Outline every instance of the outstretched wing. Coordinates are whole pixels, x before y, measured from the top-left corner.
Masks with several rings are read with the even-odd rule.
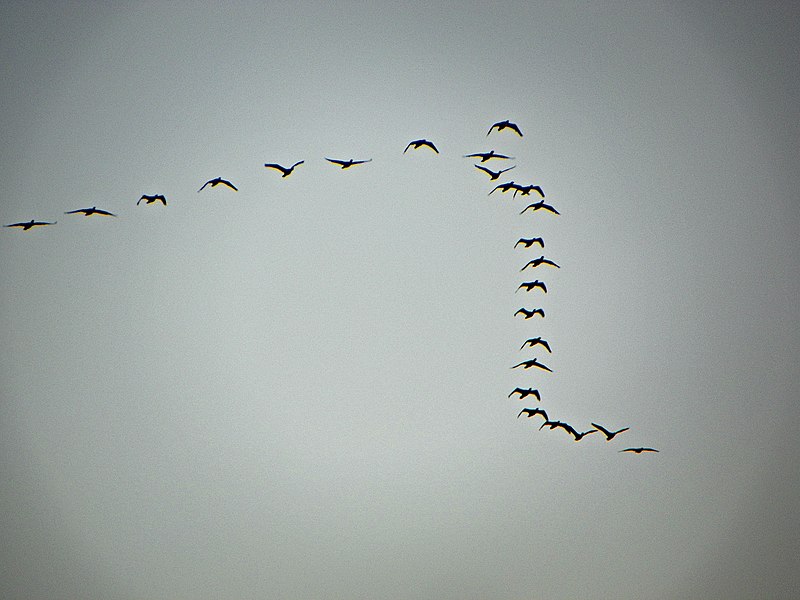
[[[335,159],[327,158],[326,156],[325,160],[338,165],[340,166],[344,166],[348,164],[347,161],[344,161]]]
[[[284,168],[284,167],[278,164],[273,163],[264,164],[265,169],[266,168],[271,168],[279,171],[284,174],[285,174],[291,170],[291,169]]]
[[[218,182],[224,185],[225,185],[235,191],[238,191],[238,188],[237,188],[229,181],[222,179]]]

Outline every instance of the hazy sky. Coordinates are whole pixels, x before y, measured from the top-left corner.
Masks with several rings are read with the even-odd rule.
[[[25,599],[499,599],[790,599],[800,590],[799,324],[799,10],[790,3],[360,3],[14,3],[0,5],[0,166],[3,225],[33,219],[59,222],[29,231],[0,229],[0,476],[0,597]],[[628,430],[609,443],[596,433],[575,444],[564,431],[537,430],[541,419],[516,419],[519,409],[536,405],[581,430],[597,423]],[[506,179],[539,184],[561,215],[521,212],[531,199],[487,192]],[[463,154],[493,149],[512,155],[515,169],[493,183]],[[92,205],[117,213],[117,219],[63,214]],[[340,171],[323,157],[373,159],[366,165]],[[527,261],[543,254],[563,267],[519,271]],[[516,386],[539,388],[542,402],[507,397]],[[306,160],[288,179],[262,166]],[[520,307],[544,307],[546,318],[526,321],[512,315]],[[487,132],[493,122],[509,118],[525,133]],[[544,279],[549,293],[515,291],[521,281]],[[217,175],[234,182],[240,190],[198,188]],[[410,140],[431,139],[441,152],[403,150]],[[534,335],[548,339],[554,352],[518,347]],[[509,368],[535,356],[555,372]],[[546,248],[513,248],[519,237],[543,236]],[[166,194],[168,206],[135,204],[141,194]],[[630,446],[653,446],[659,454],[619,453]]]

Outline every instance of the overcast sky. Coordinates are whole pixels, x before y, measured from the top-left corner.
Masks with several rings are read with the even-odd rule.
[[[0,5],[0,134],[1,222],[58,221],[47,228],[0,230],[0,597],[24,599],[350,599],[795,598],[800,587],[800,446],[797,441],[800,277],[798,9],[790,3],[441,3],[16,3]],[[563,430],[538,430],[542,418],[516,418],[522,408],[536,406],[583,431],[593,422],[626,431],[607,443],[598,432],[576,443]],[[559,214],[521,212],[535,196],[487,195],[497,183],[539,184]],[[493,149],[514,158],[484,165],[514,169],[493,182],[462,155]],[[305,161],[287,179],[262,165]],[[487,130],[503,118],[517,123],[525,136]],[[515,387],[537,388],[542,401],[507,397]],[[440,152],[403,149],[418,137],[433,140]],[[93,206],[115,213],[117,218],[63,213]],[[165,194],[168,206],[135,204],[142,194]],[[542,236],[546,247],[514,248],[519,237]],[[534,356],[554,371],[510,368]],[[324,158],[372,160],[343,171]],[[541,254],[561,266],[519,270]],[[553,351],[519,346],[536,335],[547,339]],[[519,307],[545,309],[545,319],[513,316]],[[515,291],[522,281],[545,280],[548,290]],[[216,176],[239,187],[197,189]],[[638,455],[619,451],[643,445],[661,452]]]

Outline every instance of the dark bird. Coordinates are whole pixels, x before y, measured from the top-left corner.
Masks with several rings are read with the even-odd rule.
[[[606,441],[611,441],[616,435],[625,431],[629,430],[629,426],[614,432],[608,430],[602,426],[592,422],[591,425],[603,433],[606,437]]]
[[[407,150],[413,146],[413,149],[417,149],[421,147],[426,146],[430,148],[439,155],[439,152],[433,143],[425,139],[415,140],[410,142],[405,149],[403,153],[406,153]]]
[[[520,271],[522,271],[529,267],[534,268],[544,265],[552,266],[556,268],[560,268],[561,267],[551,260],[545,258],[544,256],[540,256],[540,257],[529,261]]]
[[[531,282],[524,282],[520,284],[516,291],[519,291],[519,289],[524,289],[529,292],[538,287],[545,293],[547,293],[546,285],[542,282],[538,280]]]
[[[535,366],[541,369],[550,372],[554,372],[550,368],[543,364],[538,362],[536,358],[530,360],[524,361],[510,368],[524,367],[522,368],[528,369]]]
[[[557,428],[562,428],[568,433],[574,436],[577,432],[569,424],[558,421],[552,421],[546,420],[539,428],[540,430],[546,426],[548,426],[550,430]]]
[[[552,206],[544,203],[544,201],[539,201],[541,202],[530,204],[519,213],[522,214],[528,210],[534,210],[532,211],[541,210],[546,210],[551,212],[557,215],[561,214]]]
[[[506,169],[502,169],[496,172],[492,171],[489,169],[482,166],[476,164],[474,167],[486,173],[490,176],[491,181],[497,180],[502,174],[510,170],[515,168],[515,166],[510,167]]]
[[[659,452],[659,450],[653,448],[643,447],[639,447],[637,448],[627,448],[623,450],[619,451],[620,452],[632,452],[637,454],[641,454],[643,452]]]
[[[466,157],[475,158],[479,158],[482,160],[479,162],[486,162],[492,158],[503,159],[513,159],[513,157],[508,156],[495,153],[494,149],[487,153],[476,153],[463,156]]]
[[[530,195],[531,191],[535,191],[539,194],[542,199],[545,195],[540,186],[536,185],[520,186],[515,186],[515,191],[513,197],[517,197],[516,196],[518,192],[523,196]]]
[[[326,156],[326,160],[334,164],[341,166],[341,169],[346,169],[354,165],[363,164],[371,161],[373,159],[363,160],[356,160],[350,159],[346,161],[328,158]]]
[[[516,316],[519,314],[523,315],[525,319],[529,319],[538,314],[544,319],[545,315],[543,308],[538,308],[531,310],[521,308],[513,315]]]
[[[587,431],[583,432],[578,432],[573,429],[572,429],[571,433],[572,433],[574,437],[576,442],[580,441],[583,437],[589,434],[597,432],[597,429],[591,429]]]
[[[550,353],[552,353],[549,343],[541,337],[537,337],[535,338],[531,338],[526,340],[520,348],[520,350],[524,349],[526,346],[533,347],[537,345],[541,345]]]
[[[45,226],[55,224],[58,222],[39,222],[32,219],[31,221],[27,222],[22,222],[4,225],[4,227],[14,227],[21,228],[24,232],[34,227],[41,226]]]
[[[546,412],[542,409],[538,408],[523,408],[518,415],[517,419],[523,414],[527,414],[527,418],[530,418],[536,415],[540,415],[544,417],[545,421],[549,420]]]
[[[211,185],[212,188],[216,186],[221,184],[226,186],[230,188],[235,191],[239,190],[230,182],[219,177],[213,179],[206,182],[198,191],[198,193],[204,189],[207,185]]]
[[[65,214],[74,214],[81,213],[88,217],[95,214],[105,216],[109,216],[116,217],[117,215],[101,209],[98,209],[95,207],[88,208],[78,209],[71,211],[66,211]]]
[[[136,202],[138,206],[142,200],[146,200],[146,204],[151,204],[155,202],[161,202],[165,207],[167,204],[166,199],[164,195],[142,195],[140,199]]]
[[[501,184],[498,185],[490,191],[488,195],[499,189],[503,194],[516,186],[516,184],[512,181]]]
[[[543,238],[539,237],[535,238],[529,238],[531,239],[520,238],[514,247],[516,248],[518,245],[522,244],[525,248],[529,248],[535,243],[539,244],[541,248],[544,248],[544,243]]]
[[[541,401],[541,397],[539,391],[535,389],[530,388],[524,389],[517,387],[508,395],[509,399],[515,393],[519,395],[521,400],[532,394],[539,401]]]
[[[270,163],[264,164],[264,168],[271,168],[279,171],[282,173],[281,177],[283,178],[287,177],[292,174],[293,170],[299,165],[304,164],[304,160],[302,160],[295,163],[287,168],[275,163]]]
[[[505,120],[500,122],[494,123],[487,134],[487,136],[491,133],[493,129],[497,128],[498,132],[506,129],[510,129],[522,137],[523,135],[518,126],[508,120]]]

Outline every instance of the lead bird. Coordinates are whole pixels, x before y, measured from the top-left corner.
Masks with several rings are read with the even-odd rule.
[[[112,213],[95,207],[88,208],[78,209],[71,211],[67,211],[63,214],[74,214],[81,213],[86,217],[97,214],[96,215],[116,217],[116,215]]]
[[[365,164],[363,163],[371,162],[372,159],[362,160],[358,160],[350,159],[346,161],[336,159],[326,158],[324,159],[341,167],[341,169],[346,169],[354,165]]]
[[[10,224],[4,225],[4,227],[15,228],[19,228],[24,231],[27,231],[34,227],[40,226],[44,226],[56,224],[58,222],[41,222],[33,220],[26,222],[21,222]]]
[[[520,367],[523,367],[524,369],[528,369],[535,366],[541,369],[550,372],[554,371],[542,363],[539,363],[537,359],[535,358],[530,360],[524,361],[518,364],[511,367],[512,369]]]
[[[545,210],[557,215],[561,214],[552,206],[544,203],[543,199],[542,201],[528,205],[528,206],[519,213],[522,214],[528,210],[534,210],[532,211],[541,210]]]
[[[532,310],[521,308],[514,313],[514,317],[521,313],[525,319],[529,319],[538,314],[543,318],[545,317],[545,311],[541,308],[537,308]]]
[[[515,168],[515,166],[510,167],[506,169],[502,169],[496,172],[492,171],[489,169],[479,165],[475,164],[474,167],[488,174],[491,181],[497,180],[502,174]]]
[[[238,189],[229,181],[223,179],[219,177],[217,177],[206,182],[198,191],[198,193],[203,190],[206,186],[211,185],[212,188],[220,184],[228,187],[234,191],[238,191]]]
[[[285,178],[292,174],[293,170],[299,165],[304,164],[304,160],[300,160],[302,161],[298,161],[289,167],[284,167],[279,164],[274,163],[270,163],[264,164],[264,167],[274,169],[279,171],[282,173],[281,177]]]
[[[537,389],[529,388],[525,389],[517,387],[508,395],[508,398],[511,398],[515,393],[519,395],[521,400],[525,399],[529,395],[536,397],[537,401],[541,401],[541,397],[540,393]]]
[[[520,350],[524,349],[526,346],[533,347],[537,345],[540,345],[546,349],[548,353],[552,353],[549,343],[541,337],[536,337],[527,339],[520,348]]]
[[[537,415],[543,416],[546,422],[548,420],[548,416],[546,412],[542,409],[538,408],[523,408],[518,415],[517,419],[523,414],[527,414],[527,419]]]
[[[543,255],[537,258],[529,261],[520,271],[522,271],[529,267],[534,268],[544,265],[555,267],[560,269],[560,266],[554,262],[550,260],[545,258]]]
[[[518,126],[508,120],[504,120],[493,124],[487,133],[487,137],[491,133],[493,129],[497,128],[498,133],[499,132],[505,129],[509,129],[513,131],[521,137],[524,137]]]
[[[407,150],[413,146],[413,149],[417,149],[421,147],[426,146],[432,149],[435,153],[439,154],[438,150],[433,143],[425,139],[421,139],[417,140],[410,141],[403,153],[405,154]]]
[[[629,427],[626,427],[617,431],[612,432],[600,425],[593,422],[592,421],[591,425],[603,433],[606,437],[606,441],[610,441],[617,435],[625,431],[629,430]]]
[[[494,149],[487,153],[477,153],[466,155],[463,157],[476,158],[481,158],[481,162],[486,162],[492,158],[501,159],[513,159],[513,157],[508,156],[496,153]]]
[[[516,291],[524,288],[528,292],[529,292],[538,287],[545,293],[547,293],[547,289],[545,283],[538,280],[530,282],[524,282],[520,284]]]
[[[146,200],[146,204],[151,204],[155,202],[161,202],[165,207],[167,204],[166,199],[164,195],[142,195],[136,204],[139,205],[142,200]]]
[[[524,238],[520,238],[514,246],[515,248],[521,244],[526,248],[530,248],[534,243],[538,244],[543,250],[544,244],[543,238],[539,237],[535,238],[530,238],[528,239]]]

